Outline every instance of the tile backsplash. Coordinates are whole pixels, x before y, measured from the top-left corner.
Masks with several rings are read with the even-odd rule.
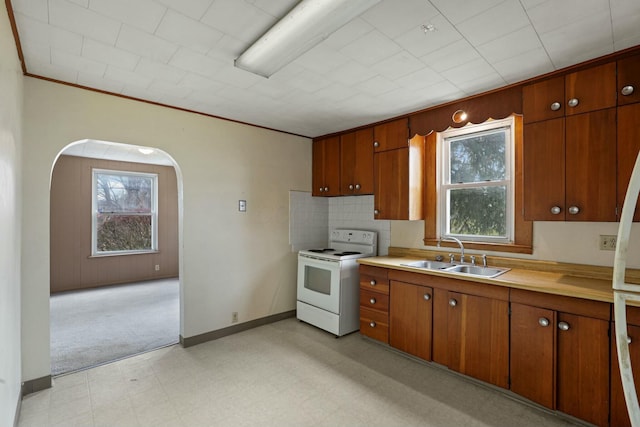
[[[390,244],[390,221],[386,220],[374,220],[373,214],[374,208],[374,196],[357,196],[337,197],[329,198],[329,214],[328,223],[329,229],[346,228],[373,230],[378,232],[378,255],[387,255]]]

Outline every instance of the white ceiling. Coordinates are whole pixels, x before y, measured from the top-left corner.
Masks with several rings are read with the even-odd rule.
[[[509,84],[606,54],[640,44],[640,0],[383,0],[314,48],[267,79],[233,67],[233,59],[294,6],[298,0],[11,0],[28,73],[92,88],[312,137],[356,127]],[[423,32],[422,25],[434,24],[435,32]]]

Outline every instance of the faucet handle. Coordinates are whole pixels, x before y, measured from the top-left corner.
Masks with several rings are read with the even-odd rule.
[[[474,255],[471,255],[470,258],[470,262],[472,266],[475,266],[476,258]]]
[[[487,267],[487,256],[488,255],[484,254],[482,256],[483,267]]]
[[[452,263],[454,262],[454,254],[452,253],[450,253],[448,254],[449,258],[449,262]]]

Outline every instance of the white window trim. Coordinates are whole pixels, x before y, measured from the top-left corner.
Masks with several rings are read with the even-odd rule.
[[[100,257],[154,253],[158,253],[158,174],[117,170],[92,168],[92,250],[91,257]],[[153,183],[151,220],[152,222],[152,249],[117,251],[97,251],[97,218],[98,212],[97,203],[96,180],[98,174],[116,174],[142,176],[152,179]],[[129,215],[135,215],[134,212]]]
[[[437,210],[436,221],[437,239],[452,236],[465,241],[493,243],[504,243],[513,244],[515,237],[515,119],[511,116],[505,119],[491,120],[481,124],[468,124],[461,128],[452,128],[438,133],[436,146],[437,154],[436,174]],[[487,131],[504,127],[509,127],[508,138],[505,149],[507,180],[473,183],[469,183],[462,185],[445,183],[445,177],[449,170],[448,153],[448,147],[445,143],[446,139],[459,136]],[[447,233],[447,213],[448,209],[446,197],[447,190],[451,188],[463,188],[498,186],[504,186],[506,181],[507,186],[506,203],[506,236],[502,237],[486,236],[473,236]]]

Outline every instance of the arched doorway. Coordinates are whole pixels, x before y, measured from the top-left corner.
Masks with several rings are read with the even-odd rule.
[[[179,167],[173,158],[163,151],[154,148],[94,140],[81,140],[68,145],[57,156],[52,169],[50,185],[50,315],[52,376],[88,368],[179,342],[182,306],[180,283],[181,259],[179,255],[182,214],[182,179]]]

